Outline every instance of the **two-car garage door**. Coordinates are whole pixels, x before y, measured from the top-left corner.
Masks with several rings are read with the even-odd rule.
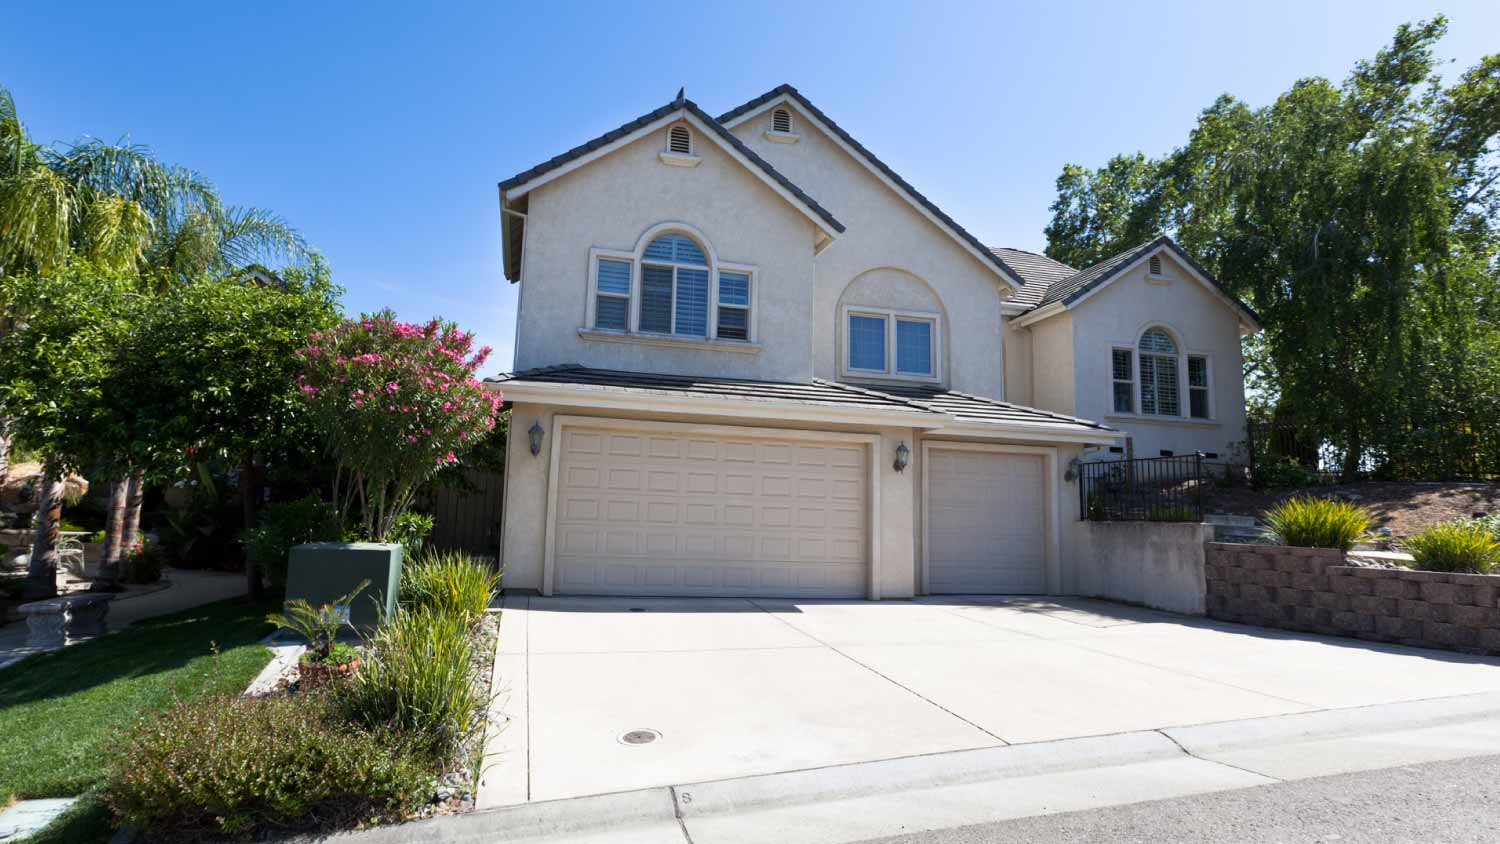
[[[556,474],[555,587],[557,592],[589,594],[863,597],[867,594],[869,497],[867,446],[862,442],[832,439],[691,433],[672,428],[633,429],[565,427]]]

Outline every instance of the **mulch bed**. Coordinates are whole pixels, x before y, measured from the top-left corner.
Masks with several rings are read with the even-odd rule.
[[[1408,535],[1428,525],[1483,514],[1500,513],[1500,484],[1487,483],[1383,482],[1372,481],[1284,490],[1256,490],[1246,487],[1214,488],[1204,499],[1205,512],[1218,512],[1261,517],[1265,511],[1280,501],[1298,495],[1346,498],[1367,507],[1376,517],[1376,526],[1388,527],[1396,535]]]

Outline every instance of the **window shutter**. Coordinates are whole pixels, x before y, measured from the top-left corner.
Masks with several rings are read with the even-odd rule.
[[[673,270],[667,267],[642,266],[642,285],[639,324],[639,329],[644,332],[671,333]]]
[[[699,336],[707,336],[708,292],[708,270],[679,268],[677,274],[676,300],[675,304],[676,316],[675,333],[680,335]]]
[[[631,266],[629,262],[616,260],[601,259],[598,263],[598,293],[605,294],[629,295]]]

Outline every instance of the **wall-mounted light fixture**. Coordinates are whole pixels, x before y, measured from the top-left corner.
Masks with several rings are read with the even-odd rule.
[[[1072,482],[1078,479],[1082,462],[1080,458],[1074,457],[1069,462],[1063,478],[1067,482]]]
[[[539,455],[541,449],[542,441],[545,432],[538,422],[534,422],[528,431],[528,439],[530,451],[533,456]]]
[[[893,465],[894,469],[899,473],[903,471],[907,466],[909,461],[910,450],[903,440],[897,447],[895,451],[895,459]]]

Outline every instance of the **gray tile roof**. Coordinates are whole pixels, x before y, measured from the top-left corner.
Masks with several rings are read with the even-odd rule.
[[[1114,430],[1093,422],[933,386],[847,384],[815,378],[806,383],[760,381],[607,370],[568,364],[507,374],[486,380],[504,390],[507,384],[564,385],[608,392],[659,395],[697,396],[765,403],[792,403],[823,407],[909,411],[967,423],[1017,424],[1039,424],[1082,432],[1110,432]]]
[[[783,84],[721,115],[717,120],[721,123],[728,123],[741,115],[754,110],[784,94],[789,96],[810,114],[825,125],[845,143],[855,150],[914,200],[948,226],[962,239],[991,261],[994,265],[1008,276],[1020,282],[1022,278],[1003,258],[987,248],[974,236],[861,144],[851,135],[814,105],[790,84]]]
[[[499,187],[503,192],[526,183],[571,161],[612,143],[678,110],[684,110],[697,118],[727,144],[745,157],[774,181],[785,189],[836,232],[843,233],[845,226],[818,202],[748,147],[692,101],[679,95],[677,99],[600,136],[500,182]]]
[[[1043,255],[1011,248],[991,248],[991,252],[998,255],[1019,274],[1024,282],[1023,288],[1012,295],[1006,302],[1028,308],[1038,305],[1051,286],[1077,273],[1076,269]]]
[[[1177,258],[1190,266],[1212,284],[1257,325],[1261,322],[1255,311],[1233,294],[1194,260],[1191,256],[1168,237],[1162,236],[1124,251],[1079,272],[1045,256],[1013,249],[997,248],[990,250],[1001,254],[1014,266],[1019,267],[1026,284],[1009,301],[1032,310],[1055,303],[1069,305],[1107,282],[1142,256],[1164,246]]]

